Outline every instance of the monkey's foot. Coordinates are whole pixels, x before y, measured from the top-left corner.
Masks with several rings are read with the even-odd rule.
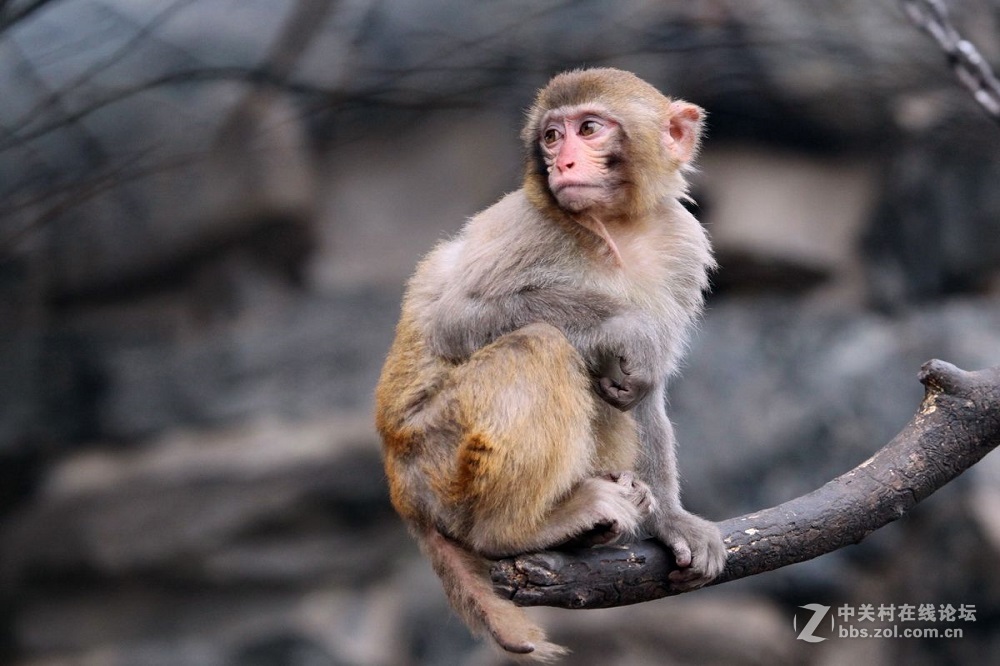
[[[606,473],[603,477],[613,481],[624,489],[627,496],[638,510],[642,518],[655,512],[657,504],[653,494],[649,486],[637,478],[633,472],[628,471]]]
[[[573,549],[586,548],[613,543],[622,536],[622,531],[618,522],[596,523],[592,528],[568,540],[556,548],[559,549]]]
[[[673,587],[679,590],[688,590],[703,586],[721,573],[725,563],[727,552],[719,531],[715,524],[682,510],[665,514],[658,529],[658,536],[673,552],[678,569],[670,572],[668,577]]]
[[[631,471],[619,471],[605,474],[597,478],[614,483],[615,495],[622,497],[634,512],[629,511],[628,520],[610,515],[596,519],[590,528],[561,545],[566,548],[582,548],[613,543],[626,536],[631,536],[641,520],[655,510],[656,502],[649,486],[640,480]]]

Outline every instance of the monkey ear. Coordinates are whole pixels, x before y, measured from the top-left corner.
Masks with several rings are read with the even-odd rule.
[[[696,105],[681,101],[674,101],[669,104],[667,124],[663,131],[662,138],[665,147],[671,157],[681,163],[689,162],[697,152],[701,134],[704,111]]]

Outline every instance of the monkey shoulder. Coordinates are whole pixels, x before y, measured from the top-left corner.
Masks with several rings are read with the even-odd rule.
[[[562,227],[530,203],[524,190],[520,189],[507,194],[494,204],[471,218],[462,231],[468,238],[470,250],[474,250],[478,259],[484,256],[499,257],[517,252],[526,254],[530,257],[543,257],[565,245],[566,232]]]
[[[523,190],[517,190],[506,195],[489,207],[470,218],[456,237],[436,249],[430,264],[438,274],[430,279],[446,279],[451,284],[463,288],[468,295],[479,297],[502,296],[530,289],[540,289],[550,284],[564,284],[579,269],[564,230],[537,210],[528,200]]]
[[[514,192],[471,218],[454,237],[440,243],[422,259],[408,284],[403,309],[431,355],[452,360],[462,360],[503,333],[535,320],[543,320],[566,309],[553,305],[561,295],[575,292],[562,286],[569,280],[568,271],[556,267],[555,249],[558,245],[521,192]]]
[[[675,210],[671,217],[671,224],[665,226],[667,234],[665,244],[667,251],[671,283],[690,296],[696,296],[699,304],[702,298],[701,294],[709,289],[709,279],[711,274],[717,267],[709,237],[702,224],[677,201]]]

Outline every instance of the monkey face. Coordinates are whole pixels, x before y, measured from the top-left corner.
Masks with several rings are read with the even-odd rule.
[[[687,185],[684,174],[697,151],[703,115],[699,107],[666,97],[649,84],[630,73],[610,68],[571,71],[556,76],[540,91],[528,113],[521,135],[525,148],[526,166],[524,188],[529,201],[551,219],[599,218],[607,223],[641,219],[670,199],[685,196]]]
[[[571,108],[558,109],[546,115],[540,129],[539,143],[546,166],[548,187],[562,209],[575,213],[609,208],[616,204],[619,180],[614,172],[618,161],[614,156],[620,143],[620,125],[603,109],[595,107]]]

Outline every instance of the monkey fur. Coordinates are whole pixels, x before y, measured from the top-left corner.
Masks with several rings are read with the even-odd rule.
[[[699,317],[714,262],[705,230],[680,203],[687,195],[684,174],[698,150],[704,113],[692,104],[667,98],[635,75],[608,67],[561,73],[538,93],[523,130],[525,174],[523,187],[469,220],[457,237],[439,244],[419,265],[408,285],[396,334],[376,391],[376,411],[391,499],[442,580],[449,601],[474,632],[490,636],[509,655],[550,662],[564,653],[515,604],[494,594],[488,575],[488,559],[564,545],[584,546],[630,539],[645,531],[671,547],[679,568],[670,575],[672,585],[684,589],[700,586],[721,572],[726,552],[716,526],[681,508],[673,431],[666,413],[666,380],[676,372],[690,332]]]

